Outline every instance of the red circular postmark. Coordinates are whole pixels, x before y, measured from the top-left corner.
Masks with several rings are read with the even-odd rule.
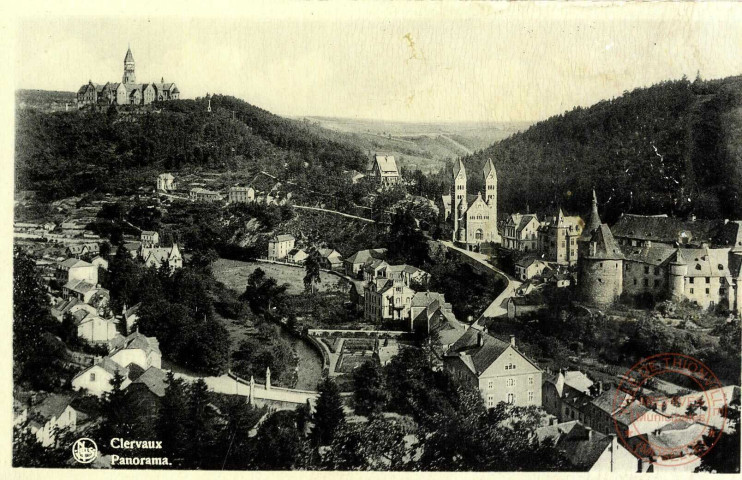
[[[714,373],[699,360],[687,355],[672,353],[664,353],[645,358],[637,363],[622,376],[613,398],[611,415],[617,435],[623,446],[639,458],[661,467],[678,467],[696,463],[716,444],[725,427],[728,404],[725,389]],[[677,386],[678,380],[685,385]]]

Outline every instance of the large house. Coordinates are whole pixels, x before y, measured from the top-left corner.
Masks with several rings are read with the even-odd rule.
[[[97,315],[90,314],[83,317],[77,324],[77,336],[91,343],[100,344],[106,344],[115,338],[118,334],[116,324],[111,320],[102,318]]]
[[[537,215],[533,214],[524,214],[516,213],[508,216],[502,228],[502,246],[507,249],[525,252],[534,252],[538,250],[538,232],[540,225]]]
[[[383,187],[395,185],[401,182],[401,178],[398,170],[394,156],[375,154],[367,176],[375,183]]]
[[[292,249],[294,248],[296,240],[292,235],[284,234],[276,235],[269,240],[268,246],[267,259],[275,261],[280,260],[284,260]]]
[[[175,100],[179,98],[180,93],[175,83],[165,83],[163,78],[160,83],[136,83],[135,70],[135,63],[130,49],[128,49],[124,61],[124,72],[121,82],[107,82],[103,84],[97,84],[90,81],[79,88],[77,92],[77,104],[79,109],[89,105],[97,105],[101,106],[112,105],[147,105],[156,101],[162,101]]]
[[[157,178],[157,190],[163,192],[170,192],[175,190],[177,185],[176,185],[174,176],[169,173],[161,173]]]
[[[448,350],[444,357],[444,366],[453,376],[478,388],[488,409],[501,402],[521,406],[540,406],[542,398],[542,371],[528,358],[517,350],[514,337],[507,343],[483,331],[470,327]]]
[[[497,210],[497,174],[491,159],[486,162],[482,171],[485,182],[485,194],[483,198],[481,192],[476,195],[467,195],[467,173],[463,163],[460,158],[453,169],[453,182],[451,194],[442,196],[441,201],[445,220],[451,224],[453,233],[453,241],[470,248],[488,242],[501,243],[501,238],[498,231]]]
[[[163,264],[167,264],[172,271],[183,267],[183,258],[176,243],[171,246],[173,247],[142,247],[140,251],[141,257],[147,267],[151,267],[160,268]]]
[[[250,187],[238,186],[234,186],[229,188],[228,193],[228,203],[249,203],[255,201],[255,190]]]
[[[140,235],[140,239],[141,241],[142,247],[149,248],[158,246],[160,241],[159,237],[159,233],[156,231],[151,231],[143,230]]]
[[[544,222],[539,228],[538,235],[539,250],[543,255],[544,260],[550,261],[562,265],[575,265],[578,258],[578,240],[582,234],[585,224],[582,218],[578,216],[566,216],[563,212],[561,208],[559,208],[557,215],[549,220]]]
[[[97,266],[82,260],[74,258],[70,258],[58,264],[55,274],[56,280],[61,284],[66,284],[70,282],[83,280],[91,284],[96,285],[98,282],[98,268]]]
[[[378,278],[373,281],[368,282],[364,290],[364,317],[367,322],[378,324],[383,322],[392,320],[401,321],[409,318],[412,298],[416,292],[400,281],[396,281],[384,278]]]
[[[344,260],[344,267],[346,275],[353,277],[358,278],[362,275],[363,268],[366,264],[375,259],[383,259],[386,253],[386,248],[380,248],[376,249],[361,250],[352,255]]]
[[[542,389],[542,404],[545,410],[556,417],[561,423],[575,420],[584,422],[588,403],[592,402],[591,391],[593,383],[585,374],[579,371],[560,371],[555,376],[545,379]]]

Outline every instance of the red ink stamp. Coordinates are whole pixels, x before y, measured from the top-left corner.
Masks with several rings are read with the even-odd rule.
[[[637,457],[660,467],[683,467],[688,470],[698,465],[700,458],[713,448],[724,430],[731,387],[724,387],[713,372],[697,359],[683,354],[663,353],[641,360],[623,375],[614,395],[611,416],[620,442]]]

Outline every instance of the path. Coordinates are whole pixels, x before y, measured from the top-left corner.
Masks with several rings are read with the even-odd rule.
[[[359,220],[370,223],[376,223],[376,221],[374,220],[349,214],[332,210],[316,207],[312,207],[293,204],[294,208],[310,210],[317,211],[334,214],[338,215],[357,220]]]
[[[474,153],[473,151],[464,145],[449,137],[443,134],[440,134],[439,137],[440,137],[447,140],[454,145],[459,148],[463,151],[468,155],[470,155]]]
[[[447,248],[464,254],[483,265],[494,272],[504,277],[506,281],[505,288],[490,304],[475,323],[475,326],[482,318],[492,318],[507,315],[507,308],[503,306],[508,298],[515,296],[516,290],[523,284],[510,275],[498,269],[486,260],[489,258],[483,254],[466,250],[455,246],[452,242],[439,240],[439,242]]]

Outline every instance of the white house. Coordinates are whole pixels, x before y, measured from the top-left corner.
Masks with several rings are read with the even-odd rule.
[[[29,416],[29,427],[32,433],[36,435],[37,440],[44,446],[50,446],[54,444],[55,438],[55,431],[66,428],[72,431],[76,430],[77,418],[77,411],[69,404],[74,396],[66,395],[52,394],[37,405],[32,407]]]
[[[160,191],[169,192],[175,190],[176,186],[173,175],[169,173],[163,173],[158,176],[157,181],[157,190]]]
[[[288,254],[295,246],[295,239],[292,235],[284,234],[277,235],[270,239],[268,245],[268,260],[282,260],[286,258]]]
[[[119,364],[127,367],[133,363],[145,370],[153,366],[161,369],[161,354],[158,341],[153,337],[148,337],[136,331],[126,337],[119,335],[111,341],[111,349],[109,356],[112,360]]]
[[[125,388],[130,382],[128,378],[128,369],[108,357],[104,357],[100,362],[82,371],[75,376],[72,381],[72,386],[75,391],[85,389],[91,394],[100,397],[103,393],[111,391],[112,387],[110,382],[113,378],[116,371],[119,371],[122,376],[124,376],[124,381],[121,387]]]
[[[104,319],[96,315],[88,315],[80,321],[80,322],[77,326],[77,332],[78,336],[91,343],[107,343],[113,339],[117,334],[116,324],[110,320]]]
[[[308,258],[308,254],[302,249],[298,249],[294,248],[289,252],[287,257],[290,262],[297,264],[302,264]]]

